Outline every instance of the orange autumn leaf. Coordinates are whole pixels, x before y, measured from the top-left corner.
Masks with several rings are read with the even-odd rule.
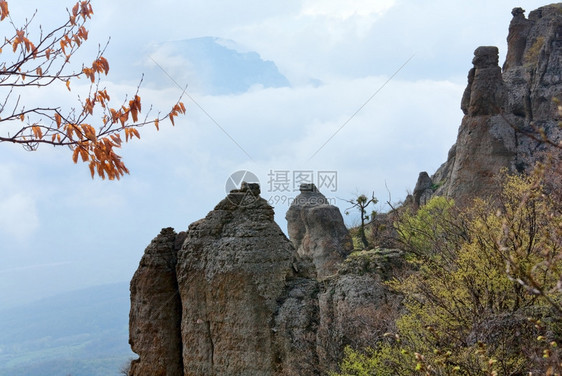
[[[66,86],[69,91],[71,91],[70,86],[70,80],[67,80],[66,82]]]
[[[86,113],[93,114],[93,110],[94,108],[95,102],[91,101],[90,98],[87,98],[84,104],[84,113]]]
[[[66,124],[65,127],[66,134],[69,139],[73,140],[74,126],[73,124]]]
[[[80,4],[80,15],[82,16],[84,20],[87,18],[91,18],[92,13],[93,15],[93,10],[91,4],[88,2],[90,1],[81,1]]]
[[[97,138],[95,128],[88,124],[83,124],[81,125],[83,133],[87,139],[91,140],[93,142],[97,142]]]
[[[0,21],[4,20],[9,14],[9,11],[7,2],[5,0],[1,0],[0,3]]]
[[[75,44],[79,47],[81,44],[82,43],[80,38],[79,36],[75,34],[72,39],[74,40]]]
[[[76,3],[73,8],[72,10],[72,14],[75,18],[78,14],[79,6],[79,3]]]
[[[84,40],[87,40],[88,38],[88,32],[85,28],[84,26],[81,26],[78,31],[77,35]]]
[[[90,174],[91,172],[91,177],[94,178],[95,172],[95,166],[96,166],[94,161],[91,161],[89,164]]]
[[[134,99],[129,101],[129,108],[133,119],[133,123],[138,121],[138,114],[141,110],[141,104],[140,97],[136,94]]]
[[[92,67],[91,69],[95,72],[99,73],[103,73],[107,75],[109,71],[109,64],[107,60],[102,56],[99,57],[99,58],[92,63]]]
[[[42,139],[43,135],[40,127],[35,125],[33,126],[32,127],[32,131],[34,135],[34,137],[38,139]]]
[[[76,147],[73,152],[72,159],[74,163],[77,163],[78,159],[79,151],[78,147]]]
[[[89,160],[89,155],[85,148],[80,147],[80,155],[82,159],[82,162],[85,162]]]
[[[96,82],[95,81],[95,75],[94,71],[90,68],[83,67],[83,73],[85,74],[87,78],[89,78],[92,83]]]
[[[122,142],[119,134],[115,134],[117,135],[111,135],[111,139],[112,139],[115,146],[120,147],[120,146]]]

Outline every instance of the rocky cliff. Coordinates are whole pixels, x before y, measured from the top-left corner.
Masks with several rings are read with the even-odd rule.
[[[543,135],[558,144],[562,138],[562,132],[558,126],[559,116],[555,99],[562,99],[562,4],[552,4],[532,11],[526,19],[523,8],[514,8],[512,12],[513,18],[509,26],[508,49],[502,72],[498,64],[498,49],[494,47],[478,47],[474,53],[473,66],[468,75],[468,83],[461,102],[461,108],[465,114],[460,125],[456,144],[451,148],[447,160],[429,180],[421,174],[416,187],[425,187],[414,200],[418,205],[429,198],[432,194],[445,195],[462,203],[476,196],[484,197],[496,195],[499,189],[498,178],[503,169],[512,172],[528,172],[548,152],[561,153],[542,141]]]
[[[389,320],[379,320],[390,311],[389,307],[400,302],[384,287],[382,270],[399,258],[392,254],[379,255],[371,254],[344,258],[351,251],[351,240],[338,209],[321,200],[324,196],[313,186],[304,187],[300,204],[293,205],[287,214],[292,239],[288,239],[273,220],[273,208],[259,196],[259,185],[244,183],[240,190],[234,190],[204,218],[190,225],[188,231],[178,235],[171,229],[163,229],[147,248],[131,284],[130,344],[139,357],[132,362],[130,375],[212,375],[320,375],[334,369],[346,345],[367,346],[382,335],[389,325]]]

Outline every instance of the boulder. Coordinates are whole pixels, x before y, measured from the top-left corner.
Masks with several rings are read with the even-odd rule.
[[[353,244],[349,232],[344,223],[342,215],[337,207],[329,204],[325,196],[319,192],[314,184],[301,184],[300,193],[292,203],[286,215],[289,238],[300,257],[312,259],[315,266],[318,280],[336,274],[338,266],[353,249]]]

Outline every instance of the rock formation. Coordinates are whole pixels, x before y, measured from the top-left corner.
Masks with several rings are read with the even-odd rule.
[[[433,181],[429,176],[427,172],[423,171],[424,172],[420,172],[417,182],[414,189],[413,196],[414,202],[416,206],[424,205],[426,203],[433,193]]]
[[[285,292],[287,279],[294,276],[294,248],[273,219],[275,213],[265,200],[259,197],[259,186],[252,184],[230,194],[222,201],[203,219],[190,225],[187,238],[178,256],[178,284],[183,308],[181,331],[182,341],[185,345],[183,349],[184,375],[269,375],[283,369],[282,356],[276,356],[275,333],[272,329],[273,318],[278,308],[278,301]]]
[[[318,296],[319,312],[319,323],[317,333],[319,365],[320,374],[325,375],[334,370],[342,358],[344,348],[348,345],[356,349],[371,347],[383,338],[384,334],[390,332],[395,332],[395,319],[399,311],[401,298],[389,290],[383,282],[392,276],[397,276],[402,267],[402,254],[398,251],[366,251],[356,252],[349,256],[341,266],[337,275],[325,281]]]
[[[316,332],[318,324],[318,281],[308,277],[314,275],[314,265],[297,259],[297,254],[291,243],[273,220],[274,214],[272,207],[259,196],[259,185],[244,183],[240,190],[234,190],[203,219],[191,224],[187,233],[179,236],[171,229],[163,229],[161,233],[147,248],[131,284],[130,343],[140,358],[132,362],[130,374],[135,376],[156,375],[174,376],[191,375],[316,375],[318,366]]]
[[[314,184],[301,184],[300,193],[292,203],[286,215],[289,237],[298,253],[301,257],[312,259],[316,269],[318,279],[323,279],[328,276],[336,274],[338,266],[353,249],[353,244],[340,212],[338,208],[329,204],[325,196],[317,190]]]
[[[523,60],[527,39],[532,22],[524,16],[524,11],[522,8],[518,7],[512,10],[513,17],[510,23],[508,36],[507,40],[508,44],[508,51],[506,56],[506,60],[503,66],[503,70],[506,71],[513,67],[520,66],[523,64]]]
[[[131,305],[129,327],[129,342],[133,351],[140,357],[132,362],[130,375],[147,375],[164,376],[181,375],[183,368],[181,355],[182,345],[180,328],[181,322],[181,305],[176,276],[176,266],[178,245],[183,235],[178,236],[172,228],[166,228],[156,237],[146,249],[139,266],[132,279],[130,287],[131,295]]]
[[[496,195],[500,188],[499,180],[500,172],[504,169],[511,172],[529,172],[547,150],[560,153],[541,141],[538,129],[542,129],[547,137],[555,142],[562,140],[562,132],[558,126],[559,116],[553,99],[562,97],[562,4],[554,4],[537,9],[529,14],[529,19],[525,18],[523,8],[514,8],[512,12],[513,18],[509,27],[508,50],[502,73],[498,65],[498,51],[496,47],[480,47],[476,49],[472,67],[468,76],[468,84],[461,102],[461,108],[465,115],[460,126],[457,140],[446,161],[431,178],[438,188],[435,193],[453,198],[462,203],[475,196],[486,197]]]
[[[381,336],[391,321],[385,320],[378,322],[390,305],[397,302],[383,284],[383,267],[392,256],[371,253],[367,256],[379,261],[362,262],[364,256],[349,258],[350,262],[343,261],[351,246],[351,240],[338,209],[326,203],[326,198],[312,186],[304,186],[299,203],[292,206],[288,213],[290,232],[301,237],[292,241],[304,252],[300,255],[275,222],[273,209],[259,194],[259,185],[244,183],[240,190],[234,190],[204,218],[190,225],[187,232],[177,236],[172,229],[165,229],[147,248],[131,284],[130,342],[139,359],[133,361],[130,376],[153,375],[177,376],[201,375],[321,375],[335,369],[346,345],[367,346]],[[303,232],[296,231],[301,224]]]

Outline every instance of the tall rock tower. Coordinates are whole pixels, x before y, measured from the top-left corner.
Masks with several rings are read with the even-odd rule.
[[[448,196],[462,203],[476,196],[483,197],[496,195],[500,191],[499,176],[503,168],[510,172],[529,172],[537,161],[541,160],[547,151],[560,155],[560,151],[541,141],[541,133],[557,144],[562,138],[562,131],[558,125],[560,118],[555,100],[562,100],[562,3],[545,6],[533,11],[525,18],[523,8],[514,8],[512,12],[513,18],[509,27],[507,56],[502,71],[498,64],[498,49],[494,47],[478,47],[474,53],[473,66],[468,75],[468,84],[461,102],[461,108],[465,114],[460,126],[456,144],[452,147],[447,160],[431,178],[436,194]]]

